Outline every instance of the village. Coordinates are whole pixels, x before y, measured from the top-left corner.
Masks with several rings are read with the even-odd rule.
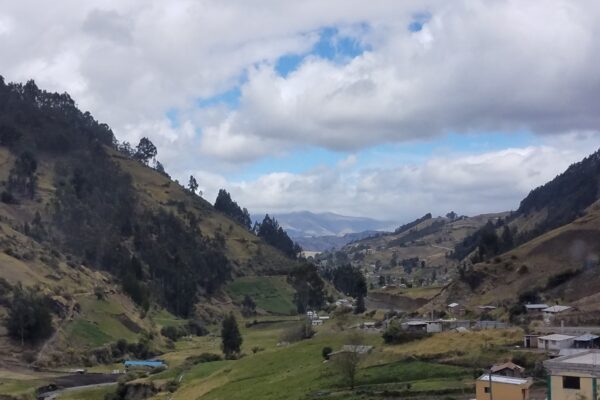
[[[598,399],[597,378],[600,371],[600,326],[566,326],[563,317],[577,312],[574,308],[566,305],[524,304],[528,328],[523,335],[522,344],[514,347],[521,352],[529,352],[542,355],[546,358],[542,364],[544,379],[540,377],[539,371],[529,371],[511,360],[500,360],[475,379],[475,400],[539,400]],[[482,319],[464,319],[468,309],[456,302],[447,305],[448,318],[419,318],[401,317],[395,313],[385,320],[363,321],[351,327],[367,334],[379,334],[395,324],[408,334],[419,335],[432,335],[444,332],[464,333],[468,332],[495,329],[506,329],[511,327],[509,323]],[[346,344],[339,349],[328,354],[331,360],[346,354],[353,354],[357,357],[362,357],[372,352],[374,346]],[[315,327],[323,326],[331,317],[314,311],[307,311],[306,318]],[[353,308],[352,299],[341,299],[336,302],[336,307]],[[494,310],[494,306],[477,306],[477,311],[481,313]]]

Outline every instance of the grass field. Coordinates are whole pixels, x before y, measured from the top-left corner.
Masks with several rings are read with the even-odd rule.
[[[83,346],[96,347],[122,338],[131,341],[137,341],[138,334],[125,326],[120,318],[123,318],[123,308],[114,299],[98,300],[94,297],[89,297],[80,299],[81,311],[77,319],[70,323],[66,327],[66,332],[69,342]]]
[[[245,295],[250,296],[255,302],[258,308],[262,309],[267,312],[280,315],[289,315],[295,312],[296,308],[293,302],[294,289],[286,282],[286,276],[264,276],[262,277],[241,277],[228,284],[225,290],[232,297],[235,302],[242,302]]]
[[[212,400],[263,399],[267,400],[284,399],[297,400],[315,397],[330,399],[379,399],[385,392],[396,393],[399,398],[406,395],[434,399],[448,393],[452,398],[466,398],[472,394],[474,378],[481,368],[510,357],[512,344],[518,339],[521,332],[517,330],[488,331],[464,333],[450,332],[439,334],[423,340],[394,346],[384,344],[379,334],[362,334],[362,342],[374,346],[373,352],[362,360],[357,376],[356,390],[350,391],[333,363],[324,361],[321,354],[323,347],[328,346],[337,349],[347,342],[353,330],[338,331],[333,320],[317,329],[317,334],[311,339],[284,346],[277,346],[283,331],[296,322],[293,317],[283,318],[272,317],[273,323],[246,326],[240,319],[240,327],[244,340],[242,348],[243,357],[238,360],[203,363],[191,366],[185,363],[186,358],[205,352],[220,354],[220,337],[213,335],[178,341],[176,350],[162,356],[169,364],[169,369],[146,379],[158,386],[181,377],[180,387],[172,394],[160,393],[154,400],[171,398],[175,400],[193,399]],[[254,347],[261,349],[255,354],[251,351]]]

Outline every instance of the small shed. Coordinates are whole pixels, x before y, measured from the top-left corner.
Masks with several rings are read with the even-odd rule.
[[[525,335],[524,336],[524,342],[523,346],[526,348],[538,348],[538,337],[541,335],[533,334],[527,334]]]
[[[574,347],[580,349],[589,349],[598,347],[598,344],[600,337],[596,335],[594,335],[590,333],[586,333],[586,334],[579,336],[574,339]]]

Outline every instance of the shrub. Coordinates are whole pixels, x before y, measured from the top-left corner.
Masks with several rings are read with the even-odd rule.
[[[283,331],[280,340],[284,342],[292,343],[311,338],[316,333],[312,327],[311,322],[307,320],[307,321],[296,324]]]
[[[333,351],[331,347],[327,346],[322,349],[322,357],[326,360],[330,359],[329,358],[329,356],[332,352]]]
[[[223,359],[220,355],[212,353],[202,353],[202,354],[195,356],[191,356],[187,358],[186,357],[185,363],[189,365],[196,365],[202,363],[212,362],[216,361],[220,361]]]

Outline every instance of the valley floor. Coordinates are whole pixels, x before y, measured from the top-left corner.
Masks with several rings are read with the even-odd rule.
[[[321,354],[323,348],[327,346],[335,350],[348,342],[350,334],[355,336],[355,330],[338,330],[334,321],[329,321],[323,326],[317,328],[317,334],[313,338],[285,346],[277,345],[284,330],[297,322],[295,317],[266,317],[258,320],[265,323],[248,326],[240,323],[244,340],[243,349],[244,357],[238,360],[215,361],[188,366],[185,362],[188,357],[207,352],[220,354],[220,337],[213,335],[180,340],[176,344],[176,349],[160,357],[170,365],[166,371],[135,381],[161,387],[174,380],[181,383],[175,392],[161,391],[153,399],[179,399],[228,400],[263,399],[267,400],[319,398],[326,399],[393,399],[398,398],[429,399],[440,398],[465,399],[474,397],[474,379],[491,364],[508,359],[516,352],[533,364],[542,355],[516,350],[515,345],[521,341],[522,331],[514,329],[459,333],[447,332],[417,341],[400,345],[385,345],[379,332],[361,334],[363,343],[374,346],[373,351],[361,362],[354,390],[350,390],[332,363],[324,360]],[[115,391],[113,386],[62,393],[58,399],[103,399],[105,394]],[[109,365],[93,368],[94,372],[107,372],[121,366]],[[16,383],[2,378],[0,388]]]

